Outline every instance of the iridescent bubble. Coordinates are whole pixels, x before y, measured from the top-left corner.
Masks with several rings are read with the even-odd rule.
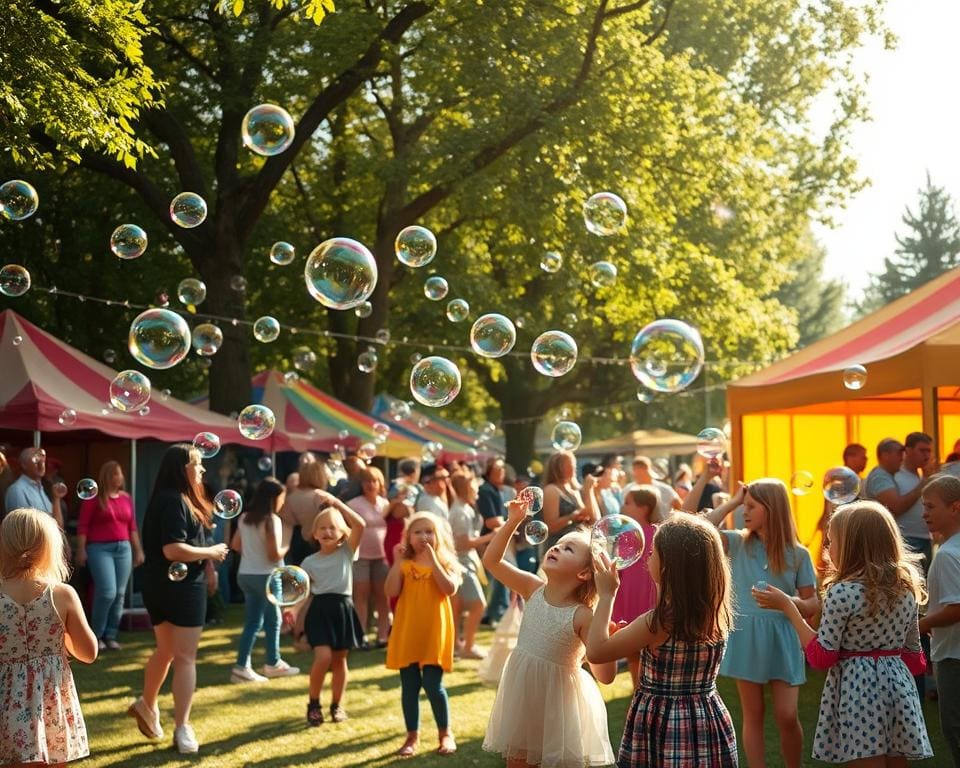
[[[433,407],[445,406],[454,400],[459,393],[461,386],[461,377],[459,369],[452,361],[440,356],[431,356],[423,359],[414,366],[410,376],[410,390],[414,398],[421,404]]]
[[[424,416],[419,416],[416,420],[416,424],[420,429],[426,428],[429,424],[429,419]]]
[[[142,408],[151,398],[151,384],[147,376],[137,370],[126,370],[119,373],[112,381],[109,387],[109,398],[112,405],[118,410],[125,412],[130,412]]]
[[[241,275],[235,275],[230,278],[230,285],[231,289],[237,292],[244,292],[247,287],[247,279]]]
[[[349,430],[345,429],[341,429],[338,433],[338,438],[341,440],[345,440],[349,439],[350,435]]]
[[[571,421],[561,420],[555,424],[551,434],[551,443],[554,449],[558,451],[575,451],[580,446],[582,439],[582,433],[579,425]]]
[[[469,302],[461,298],[456,298],[447,303],[446,314],[449,321],[454,322],[461,322],[468,318],[470,310]]]
[[[522,329],[529,324],[529,318],[525,315],[520,315],[514,320],[514,324],[517,329]]]
[[[278,337],[280,333],[280,324],[274,317],[268,316],[262,316],[255,321],[253,327],[253,335],[259,342],[268,343],[275,341]]]
[[[615,514],[603,516],[593,527],[591,534],[591,543],[593,547],[605,552],[610,558],[613,564],[618,570],[626,568],[635,563],[642,557],[645,546],[645,540],[643,532],[639,524],[633,519],[624,515]]]
[[[357,317],[362,319],[368,317],[372,314],[373,308],[371,302],[367,301],[363,301],[354,308],[354,312]]]
[[[654,394],[650,391],[642,387],[637,390],[637,399],[641,402],[645,404],[649,404],[653,402],[654,398]]]
[[[376,445],[371,442],[367,442],[360,445],[357,450],[357,456],[362,460],[369,463],[371,461],[376,457],[377,452]]]
[[[139,363],[147,367],[158,370],[171,368],[184,359],[191,347],[191,334],[188,325],[180,315],[167,309],[151,308],[138,315],[131,324],[128,339],[128,347],[130,352]]]
[[[272,469],[273,465],[272,460],[270,456],[264,455],[258,459],[257,465],[259,470],[262,472],[268,472]]]
[[[116,359],[116,352],[112,349],[107,348],[103,353],[103,358],[105,362],[112,365]]]
[[[192,334],[192,341],[193,347],[197,354],[203,356],[208,357],[216,354],[223,342],[223,334],[220,328],[214,324],[210,323],[202,323],[194,327]]]
[[[813,474],[805,470],[801,470],[794,473],[791,479],[791,489],[793,494],[797,496],[804,496],[813,491],[815,482]]]
[[[181,582],[187,577],[189,570],[187,564],[180,562],[174,562],[168,567],[167,576],[168,574],[168,579],[174,582]]]
[[[589,273],[589,278],[592,285],[597,288],[608,287],[615,285],[617,277],[617,269],[615,265],[608,261],[597,261],[591,265]]]
[[[58,417],[58,421],[60,425],[67,427],[74,425],[77,420],[77,412],[71,408],[67,408],[62,411]]]
[[[388,344],[391,338],[391,332],[387,329],[380,329],[376,331],[375,338],[377,342],[381,344]]]
[[[241,495],[238,491],[231,489],[225,489],[217,493],[214,498],[214,513],[219,517],[223,519],[232,519],[238,516],[241,512],[243,508],[243,500]]]
[[[600,236],[610,236],[618,233],[626,226],[627,212],[627,206],[623,199],[611,192],[601,192],[593,195],[584,203],[583,214],[585,225],[590,233]]]
[[[192,192],[182,192],[174,197],[170,204],[169,210],[171,219],[174,223],[183,228],[194,228],[203,223],[207,216],[207,204],[201,196]]]
[[[282,608],[293,607],[307,598],[310,591],[310,580],[308,574],[298,566],[281,566],[273,569],[267,579],[265,590],[267,599],[275,605]]]
[[[437,248],[437,242],[435,236],[430,230],[420,226],[409,226],[400,231],[395,241],[395,253],[400,262],[410,267],[417,268],[425,265],[432,261],[436,254]]]
[[[697,436],[697,453],[707,459],[713,459],[721,457],[724,453],[726,449],[727,440],[726,436],[722,430],[717,428],[709,427],[700,431]]]
[[[427,278],[424,284],[424,295],[429,299],[433,301],[438,301],[444,299],[448,293],[449,289],[447,281],[442,276],[434,275]]]
[[[867,372],[865,367],[861,365],[854,365],[847,368],[843,371],[843,383],[846,388],[854,391],[862,389],[865,385],[867,380]]]
[[[306,347],[299,347],[293,351],[293,362],[296,369],[300,371],[307,371],[313,368],[317,362],[317,357],[315,352]]]
[[[856,499],[860,491],[860,479],[856,472],[845,466],[829,469],[825,474],[823,482],[823,494],[827,501],[835,505],[846,504]]]
[[[201,432],[196,434],[192,442],[193,446],[199,453],[203,459],[209,459],[214,457],[220,451],[221,443],[219,436],[214,433],[208,432]]]
[[[7,220],[20,221],[30,217],[35,213],[39,205],[39,197],[34,187],[26,181],[20,180],[12,180],[0,185],[0,211]]]
[[[636,334],[632,344],[630,362],[634,376],[646,387],[657,392],[668,393],[678,392],[691,384],[700,373],[704,360],[704,348],[700,334],[696,329],[683,322],[671,319],[653,321]]]
[[[148,240],[146,232],[136,224],[123,224],[116,228],[111,235],[110,244],[111,251],[118,257],[125,260],[131,260],[141,257],[147,248]]]
[[[423,356],[419,353],[415,352],[410,355],[409,360],[411,365],[415,364],[421,360]]]
[[[286,385],[290,385],[294,384],[299,381],[299,374],[294,371],[284,373],[284,381]]]
[[[0,292],[9,297],[17,297],[21,296],[27,292],[31,285],[31,278],[28,270],[23,266],[16,264],[7,264],[0,269]]]
[[[269,254],[270,261],[277,265],[283,266],[291,264],[295,258],[295,249],[293,245],[284,241],[277,241],[271,247]]]
[[[547,251],[541,259],[540,266],[543,271],[547,273],[556,273],[562,268],[563,260],[562,256],[559,252],[553,251]]]
[[[238,428],[243,436],[252,440],[264,440],[272,434],[275,426],[275,415],[271,409],[261,404],[256,404],[245,407],[238,416]]]
[[[359,354],[357,360],[357,366],[360,371],[366,373],[370,373],[376,369],[378,362],[378,357],[376,353],[372,348],[368,348],[367,350]]]
[[[171,396],[171,391],[168,389],[164,389],[160,391],[159,399],[163,402],[168,401]]]
[[[409,418],[411,414],[411,406],[406,402],[398,400],[394,400],[390,402],[389,410],[391,415],[394,420],[399,422]]]
[[[151,412],[150,406],[145,406],[140,408],[137,412],[138,415],[142,417],[148,416]]]
[[[470,338],[471,346],[476,353],[486,358],[499,358],[509,353],[513,348],[516,342],[516,328],[510,319],[500,314],[490,313],[481,316],[476,320],[471,329]]]
[[[527,505],[527,514],[534,514],[542,510],[544,494],[542,488],[535,486],[528,486],[517,493],[517,499]]]
[[[241,129],[243,144],[256,154],[263,156],[273,156],[284,152],[293,142],[295,135],[295,126],[292,118],[283,108],[270,104],[261,104],[249,110],[243,118]]]
[[[194,278],[186,278],[179,283],[177,291],[177,295],[180,302],[187,306],[198,306],[205,300],[207,292],[206,286],[201,280]]]
[[[429,441],[421,446],[421,461],[425,463],[431,463],[435,462],[438,455],[442,452],[443,448],[442,444],[434,441]]]
[[[77,495],[82,501],[96,497],[98,492],[98,486],[95,480],[91,478],[84,478],[77,483],[76,490]]]
[[[375,442],[382,443],[386,441],[390,436],[391,430],[389,426],[383,423],[377,422],[372,427]]]
[[[378,271],[375,259],[365,245],[349,238],[341,237],[326,240],[314,249],[308,257],[305,268],[306,287],[311,296],[326,307],[340,310],[354,308],[368,299],[375,289],[378,277]]]
[[[576,342],[569,334],[558,330],[551,330],[543,333],[536,338],[532,345],[530,355],[533,366],[541,374],[551,377],[560,377],[571,371],[577,361],[578,349]]]
[[[549,531],[547,525],[543,522],[539,520],[531,520],[524,525],[524,537],[529,544],[534,545],[538,545],[544,542],[548,537]]]

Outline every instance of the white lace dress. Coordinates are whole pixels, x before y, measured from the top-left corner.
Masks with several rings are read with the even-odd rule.
[[[526,604],[516,646],[504,670],[483,743],[484,750],[498,753],[507,759],[521,759],[533,765],[567,768],[613,764],[615,758],[609,741],[605,704],[595,680],[581,667],[584,657],[584,648],[572,625],[577,606],[556,607],[546,602],[542,588],[534,593]]]

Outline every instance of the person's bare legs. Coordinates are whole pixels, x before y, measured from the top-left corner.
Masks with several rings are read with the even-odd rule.
[[[310,699],[319,699],[321,695],[324,681],[331,664],[333,657],[332,649],[328,646],[318,646],[314,648],[314,659],[309,676],[309,695]]]
[[[769,682],[771,687],[774,715],[780,736],[781,748],[784,764],[788,768],[797,768],[801,765],[803,748],[803,732],[798,713],[798,706],[799,686],[793,686],[783,681],[773,680]]]
[[[353,599],[356,611],[359,617],[364,637],[366,636],[369,625],[369,600],[371,589],[371,583],[368,581],[354,581],[353,590]]]
[[[173,625],[168,622],[163,622],[153,626],[156,643],[156,648],[145,665],[142,698],[147,707],[156,713],[158,710],[157,701],[160,690],[167,677],[174,655]]]
[[[845,764],[849,768],[906,768],[907,764],[906,758],[898,757],[877,756],[873,757],[853,760]]]
[[[179,727],[189,723],[192,701],[196,688],[196,658],[202,627],[182,627],[172,626],[173,656],[173,677],[172,690],[174,698],[174,713],[175,725]]]
[[[370,583],[374,604],[377,614],[377,636],[378,642],[383,643],[387,642],[390,630],[390,609],[389,598],[386,596],[384,588],[385,580],[376,580]]]
[[[742,680],[736,680],[737,688],[741,704],[743,717],[742,728],[742,742],[748,768],[766,768],[763,725],[764,713],[763,685]]]
[[[342,700],[348,679],[347,650],[334,650],[332,653],[332,685],[331,683],[332,696],[331,700],[332,704],[339,704]]]
[[[466,605],[467,613],[463,621],[463,640],[464,648],[468,650],[474,647],[477,632],[484,613],[485,605],[483,600],[474,600]]]

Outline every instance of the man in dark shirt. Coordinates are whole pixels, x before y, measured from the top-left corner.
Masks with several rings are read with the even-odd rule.
[[[505,465],[503,459],[492,458],[487,461],[483,482],[478,491],[477,510],[483,519],[485,530],[494,531],[502,525],[505,518],[505,509],[499,489],[505,479]],[[497,624],[509,605],[509,596],[505,585],[488,575],[491,586],[490,597],[482,623],[493,626]]]

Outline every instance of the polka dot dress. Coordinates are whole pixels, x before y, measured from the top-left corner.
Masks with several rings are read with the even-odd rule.
[[[913,676],[899,655],[878,658],[864,657],[841,658],[828,672],[823,691],[812,756],[825,762],[838,763],[875,756],[896,756],[918,759],[933,756]],[[874,616],[868,615],[864,587],[860,582],[844,581],[832,585],[825,596],[818,638],[824,649],[837,651],[871,651],[899,649],[920,650],[916,601],[912,594],[904,594],[892,608],[880,607]]]

